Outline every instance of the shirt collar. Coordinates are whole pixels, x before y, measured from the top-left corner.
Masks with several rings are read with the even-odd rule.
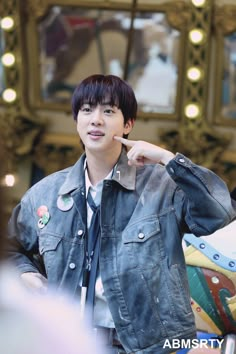
[[[65,179],[59,190],[59,195],[62,195],[70,193],[76,190],[83,190],[85,183],[85,169],[84,171],[85,165],[86,156],[84,153],[79,160],[73,166],[68,169],[66,169],[64,173],[68,172]],[[114,180],[125,188],[131,190],[135,190],[136,170],[136,166],[129,166],[128,163],[127,152],[125,148],[123,148],[116,167],[113,172],[112,180]],[[112,171],[108,175],[109,175]]]
[[[103,180],[99,181],[96,185],[92,185],[92,184],[89,177],[88,173],[87,164],[87,159],[85,159],[84,164],[85,181],[86,193],[86,199],[88,194],[89,188],[90,188],[94,190],[101,188],[102,183],[103,185]],[[105,180],[110,180],[112,177],[114,170],[114,168],[113,168],[104,179]]]

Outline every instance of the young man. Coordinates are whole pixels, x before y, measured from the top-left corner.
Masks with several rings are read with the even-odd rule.
[[[228,190],[224,182],[212,172],[191,162],[188,158],[143,141],[130,141],[126,138],[131,131],[136,117],[137,105],[133,91],[124,81],[114,76],[93,75],[82,81],[75,91],[72,100],[72,109],[78,132],[84,147],[85,153],[74,166],[46,177],[28,191],[14,211],[10,223],[11,256],[21,273],[23,281],[30,286],[45,289],[49,286],[60,289],[66,289],[80,299],[82,311],[86,302],[92,311],[92,325],[97,332],[105,335],[113,353],[153,353],[163,354],[175,351],[165,345],[166,340],[194,339],[196,330],[191,306],[181,240],[185,232],[190,232],[198,236],[210,234],[231,222],[235,215]],[[87,319],[91,312],[85,311],[83,316]],[[42,261],[43,267],[39,266],[39,257]]]

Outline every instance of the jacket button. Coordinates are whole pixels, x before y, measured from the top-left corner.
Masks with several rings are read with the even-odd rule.
[[[144,233],[140,232],[138,235],[139,240],[140,239],[144,239],[145,237]]]
[[[71,262],[69,265],[69,268],[73,270],[73,269],[77,268],[76,267],[75,263]]]
[[[184,163],[185,163],[185,159],[181,158],[179,158],[179,162]]]
[[[78,235],[81,236],[83,235],[83,230],[81,229],[79,230],[78,231]]]

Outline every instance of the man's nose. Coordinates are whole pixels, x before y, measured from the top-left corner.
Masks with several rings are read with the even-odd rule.
[[[99,125],[103,124],[103,116],[101,111],[98,107],[96,108],[95,108],[93,112],[92,117],[91,123],[95,125]]]

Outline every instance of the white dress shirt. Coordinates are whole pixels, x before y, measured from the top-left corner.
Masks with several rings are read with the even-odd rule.
[[[113,328],[115,327],[106,299],[104,295],[104,291],[102,281],[99,273],[95,285],[95,293],[94,316],[94,326],[100,326],[109,328]],[[85,174],[86,196],[86,200],[89,190],[96,206],[100,204],[101,200],[103,185],[103,179],[94,186],[92,184],[89,178],[88,173],[86,166],[86,160],[85,163]],[[89,229],[93,213],[87,201],[87,228]],[[106,180],[112,178],[113,173],[114,169],[113,168],[105,178]]]

